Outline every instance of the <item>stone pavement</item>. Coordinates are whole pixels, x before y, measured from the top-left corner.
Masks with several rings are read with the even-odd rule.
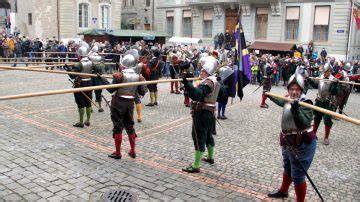
[[[180,170],[193,161],[193,146],[191,138],[191,119],[188,108],[183,107],[183,95],[169,94],[169,84],[160,84],[159,106],[151,108],[143,107],[144,122],[135,125],[138,136],[137,149],[138,157],[134,160],[125,155],[129,149],[128,139],[124,138],[122,151],[123,160],[113,160],[106,156],[113,151],[112,126],[108,108],[101,114],[94,108],[91,125],[83,129],[72,128],[72,124],[78,120],[77,111],[72,94],[4,101],[0,101],[0,199],[5,200],[57,201],[64,200],[99,200],[103,193],[112,189],[123,188],[136,192],[141,200],[148,201],[219,200],[223,201],[262,200],[271,200],[265,195],[278,188],[281,182],[282,164],[278,136],[280,124],[280,116],[282,109],[269,101],[270,109],[259,108],[261,90],[249,95],[257,86],[251,85],[245,88],[245,98],[241,103],[237,97],[227,111],[228,120],[222,121],[217,125],[216,148],[216,164],[212,166],[203,164],[201,174],[186,174]],[[325,200],[360,201],[359,149],[360,127],[340,120],[334,123],[330,146],[324,146],[321,141],[323,136],[323,124],[318,132],[319,140],[316,155],[309,173],[317,185]],[[31,92],[70,88],[67,75],[8,71],[0,71],[0,96]],[[360,118],[360,94],[352,94],[345,109],[348,115],[355,118]],[[309,182],[307,198],[312,201],[319,200]],[[272,92],[284,94],[284,87],[274,87]],[[308,97],[315,99],[316,90],[310,90]],[[294,199],[293,186],[289,195]],[[144,105],[149,100],[147,95],[143,100]],[[109,93],[103,92],[105,96],[110,99]]]

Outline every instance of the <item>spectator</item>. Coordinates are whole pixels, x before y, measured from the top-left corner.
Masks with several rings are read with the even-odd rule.
[[[297,50],[300,54],[302,58],[304,50],[304,48],[303,50],[302,44],[299,44],[297,48]]]
[[[320,54],[321,55],[321,59],[322,63],[325,63],[327,56],[327,50],[326,52],[325,48],[323,48]]]
[[[59,62],[64,63],[65,63],[66,53],[68,50],[62,41],[61,40],[59,47],[58,45],[57,51],[60,52],[59,55],[60,59]],[[62,69],[62,66],[58,67],[61,69]]]
[[[43,53],[39,53],[43,51],[43,44],[40,40],[39,38],[36,38],[34,42],[33,51],[34,53],[35,51],[34,58],[35,56],[35,61],[39,61],[40,63],[42,54]]]
[[[21,38],[17,38],[14,46],[14,64],[11,66],[16,67],[17,65],[17,61],[19,61],[15,58],[20,58],[21,63],[22,62],[25,62],[23,58],[22,59],[23,55],[23,50],[22,43],[20,39]],[[27,63],[26,66],[28,66]]]
[[[219,34],[219,38],[218,43],[220,49],[221,47],[222,49],[223,45],[225,38],[223,33],[221,33]]]
[[[6,35],[3,41],[3,43],[4,57],[7,58],[3,61],[5,62],[9,62],[11,60],[7,59],[10,57],[10,47],[9,43],[10,41],[8,37]]]
[[[216,34],[214,37],[214,48],[217,49],[218,49],[219,41],[219,34]]]

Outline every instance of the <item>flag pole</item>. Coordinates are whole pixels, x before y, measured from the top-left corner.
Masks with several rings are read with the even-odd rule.
[[[239,82],[237,83],[241,85],[239,86],[238,84],[238,94],[240,90],[241,91],[241,95],[240,96],[238,95],[240,98],[241,101],[243,97],[243,91],[242,93],[243,85],[243,58],[242,47],[241,30],[242,29],[241,18],[242,13],[241,12],[241,6],[239,3],[238,14],[238,26],[239,24],[238,31],[239,29],[238,35],[239,33],[238,40],[238,55],[239,59],[238,70]]]

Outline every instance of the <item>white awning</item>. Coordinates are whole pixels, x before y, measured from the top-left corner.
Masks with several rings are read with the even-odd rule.
[[[174,17],[174,11],[166,11],[166,17]]]
[[[202,42],[201,39],[197,38],[181,37],[171,37],[168,42],[172,43],[181,44],[197,44]]]
[[[184,18],[191,17],[192,17],[192,15],[191,10],[184,10],[183,12],[183,16]]]
[[[315,13],[315,18],[314,25],[329,25],[330,10],[330,6],[316,6]]]
[[[207,21],[212,20],[213,16],[213,11],[215,10],[211,9],[207,9],[203,11],[203,18],[204,22],[206,19]]]
[[[256,14],[260,15],[261,14],[268,14],[269,10],[270,9],[266,8],[260,7],[261,8],[256,8]]]
[[[298,20],[299,18],[300,11],[300,7],[287,7],[286,12],[287,12],[286,15],[286,19],[289,20]]]

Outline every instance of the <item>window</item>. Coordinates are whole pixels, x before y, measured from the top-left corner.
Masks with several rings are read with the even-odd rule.
[[[330,6],[316,6],[315,9],[314,29],[313,37],[314,41],[328,41],[329,29],[330,10]]]
[[[144,24],[145,31],[146,30],[150,30],[150,24]]]
[[[257,8],[256,11],[256,26],[255,35],[256,39],[266,39],[267,37],[268,18],[268,8]]]
[[[28,13],[28,25],[32,25],[32,13]]]
[[[123,0],[123,7],[126,8],[127,6],[127,0]]]
[[[101,28],[104,29],[109,29],[110,27],[110,23],[109,25],[110,19],[110,7],[108,6],[101,6]]]
[[[79,28],[88,28],[89,26],[89,5],[84,3],[80,3],[82,4],[79,4],[78,18],[79,24]]]
[[[298,40],[299,27],[299,23],[300,7],[287,7],[286,10],[286,31],[285,36],[286,34],[286,40]]]
[[[212,38],[212,21],[213,13],[213,9],[207,9],[209,10],[204,10],[203,17],[203,37],[208,38]]]
[[[146,0],[146,7],[150,7],[151,3],[151,1],[150,0]]]
[[[133,7],[134,7],[134,0],[130,0],[130,6]]]
[[[166,14],[166,30],[167,34],[171,35],[172,37],[174,34],[174,11],[167,11]]]
[[[186,37],[192,37],[192,24],[191,17],[192,15],[190,10],[186,11],[183,11],[183,36]]]

